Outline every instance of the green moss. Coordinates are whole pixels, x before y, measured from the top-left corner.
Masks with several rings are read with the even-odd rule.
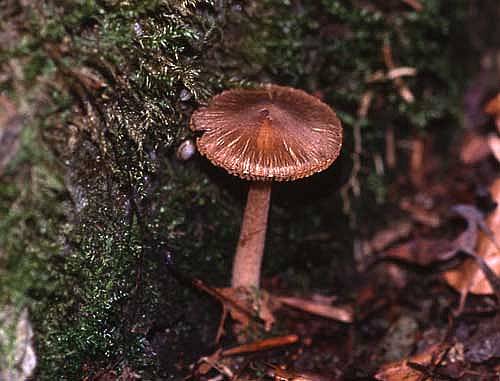
[[[35,324],[39,359],[38,380],[78,379],[106,369],[118,371],[128,365],[147,379],[174,377],[211,346],[219,312],[214,302],[174,280],[162,262],[166,246],[173,252],[176,266],[185,273],[202,278],[218,286],[226,285],[240,219],[243,183],[209,167],[200,158],[188,163],[177,162],[174,154],[179,141],[189,135],[186,128],[191,111],[221,89],[270,81],[318,92],[337,109],[344,122],[346,134],[344,164],[318,178],[276,188],[265,268],[265,274],[283,274],[291,286],[329,288],[345,283],[341,275],[352,273],[349,259],[350,236],[336,191],[349,169],[349,155],[358,104],[365,90],[372,89],[376,95],[372,111],[360,126],[368,154],[362,157],[363,200],[383,200],[385,178],[373,175],[372,153],[383,151],[384,128],[390,124],[404,137],[423,130],[431,131],[445,121],[454,121],[461,72],[450,64],[452,28],[461,20],[464,2],[453,2],[453,15],[443,1],[424,0],[424,12],[417,13],[398,2],[349,2],[341,1],[295,2],[272,0],[251,3],[153,0],[147,1],[43,1],[39,7],[21,7],[17,14],[27,28],[18,32],[19,43],[0,53],[0,66],[15,60],[24,74],[1,83],[0,88],[17,101],[34,105],[23,138],[23,147],[0,187],[0,211],[7,216],[0,223],[0,240],[7,277],[2,276],[0,302],[18,306],[30,305]],[[417,67],[419,75],[406,81],[418,100],[409,106],[398,95],[393,83],[370,85],[365,80],[377,70],[385,70],[381,52],[384,41],[390,41],[397,64]],[[331,228],[331,220],[340,222]]]

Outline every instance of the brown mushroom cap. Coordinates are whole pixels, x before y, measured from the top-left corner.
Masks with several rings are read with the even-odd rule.
[[[216,165],[222,167],[230,173],[246,179],[264,181],[289,181],[309,176],[330,166],[340,153],[342,141],[342,129],[341,124],[334,111],[318,99],[300,90],[274,85],[268,85],[254,90],[239,89],[226,91],[212,98],[208,106],[200,109],[193,114],[190,125],[191,129],[204,132],[197,140],[197,145],[200,152]]]

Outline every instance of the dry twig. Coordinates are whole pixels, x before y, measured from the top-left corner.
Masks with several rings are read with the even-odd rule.
[[[341,307],[337,307],[327,304],[314,302],[310,300],[301,298],[291,297],[277,297],[278,302],[286,305],[312,314],[347,323],[351,323],[353,320],[353,312],[351,308],[346,306]]]
[[[348,181],[343,187],[341,191],[344,206],[343,208],[345,213],[349,215],[350,207],[349,197],[348,194],[350,189],[355,197],[359,197],[360,193],[360,186],[358,176],[361,169],[362,140],[361,127],[361,121],[367,117],[374,95],[373,91],[367,90],[363,95],[360,101],[357,112],[358,119],[353,127],[354,149],[351,155],[353,162],[353,167]]]
[[[283,346],[291,345],[296,343],[299,341],[299,337],[293,333],[289,335],[276,337],[265,339],[258,341],[223,350],[221,354],[225,357],[230,356],[239,355],[256,352],[264,351],[272,349]]]
[[[394,83],[398,89],[400,96],[408,103],[413,103],[415,99],[413,94],[407,86],[403,79],[402,80],[401,75],[395,76],[393,74],[394,78],[393,79]],[[399,68],[395,65],[392,54],[392,50],[389,42],[387,40],[383,46],[382,51],[385,64],[389,71],[393,71],[399,69],[400,72],[403,68]],[[403,72],[407,69],[409,68],[404,68]],[[415,73],[412,74],[415,75]]]

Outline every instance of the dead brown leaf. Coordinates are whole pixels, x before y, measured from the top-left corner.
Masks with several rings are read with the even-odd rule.
[[[500,255],[498,241],[500,234],[500,213],[499,208],[485,220],[483,213],[473,206],[467,205],[457,205],[452,208],[452,212],[467,221],[467,228],[453,240],[418,238],[386,250],[379,257],[400,260],[422,266],[427,266],[437,262],[449,261],[459,253],[465,253],[472,257],[457,268],[446,272],[444,276],[447,282],[464,296],[469,292],[480,294],[489,294],[493,293],[491,285],[499,283],[498,276],[500,272]],[[491,187],[491,192],[496,201],[500,202],[500,179]],[[495,293],[500,295],[500,291],[495,289]]]
[[[452,208],[452,212],[467,221],[467,228],[453,240],[443,239],[436,239],[418,238],[389,249],[382,253],[381,257],[405,261],[422,266],[427,266],[437,262],[447,261],[454,257],[459,252],[473,253],[477,239],[479,226],[484,228],[484,216],[477,208],[467,205],[456,205]]]
[[[462,293],[472,292],[471,293],[484,295],[493,293],[492,287],[479,267],[474,260],[468,259],[458,267],[445,273],[444,277],[450,286]],[[500,274],[500,253],[497,246],[485,232],[479,232],[477,242],[473,248],[479,257],[483,258],[490,268],[498,275]],[[496,241],[500,241],[500,207],[497,206],[494,212],[486,218],[485,226],[491,231]],[[497,179],[490,188],[491,195],[498,205],[500,205],[500,179]]]

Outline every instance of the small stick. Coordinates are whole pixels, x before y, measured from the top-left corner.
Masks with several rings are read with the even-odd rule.
[[[357,116],[361,119],[362,119],[366,118],[372,102],[374,94],[373,91],[366,91],[362,96],[360,103],[357,110]]]
[[[245,344],[222,351],[222,356],[231,356],[263,351],[275,348],[277,347],[290,345],[298,342],[299,338],[298,336],[294,334],[284,336],[276,337],[262,340],[251,343]]]
[[[358,175],[361,169],[362,138],[361,127],[361,121],[367,117],[373,98],[374,94],[372,90],[368,90],[363,93],[358,106],[357,115],[358,118],[353,127],[354,151],[351,155],[353,163],[353,166],[350,174],[349,179],[341,189],[341,194],[343,201],[343,209],[345,213],[349,215],[351,227],[354,227],[356,223],[355,218],[355,214],[350,213],[351,208],[350,204],[349,191],[352,191],[352,193],[355,197],[359,197],[360,193],[360,184],[358,179]]]
[[[372,83],[380,82],[388,80],[393,80],[400,77],[409,76],[415,76],[417,73],[416,69],[412,67],[400,67],[391,69],[384,73],[383,71],[379,70],[374,73],[368,77],[367,82]]]
[[[224,303],[220,303],[222,304],[222,315],[220,319],[216,335],[215,342],[217,344],[219,343],[222,336],[224,332],[224,326],[227,316],[228,311],[227,308]]]
[[[350,308],[346,308],[336,307],[326,304],[316,303],[306,299],[290,297],[278,297],[277,299],[279,302],[291,307],[316,315],[335,320],[347,323],[351,323],[353,320],[353,313]]]
[[[408,103],[413,103],[415,99],[414,100],[414,96],[401,77],[399,75],[393,79],[394,83],[399,90],[400,96]],[[389,71],[397,69],[392,56],[392,52],[390,44],[387,40],[383,46],[382,50],[384,61]]]
[[[417,74],[417,70],[415,68],[411,67],[400,67],[389,70],[387,73],[387,78],[391,80],[395,80],[397,78],[405,76],[414,76]]]

